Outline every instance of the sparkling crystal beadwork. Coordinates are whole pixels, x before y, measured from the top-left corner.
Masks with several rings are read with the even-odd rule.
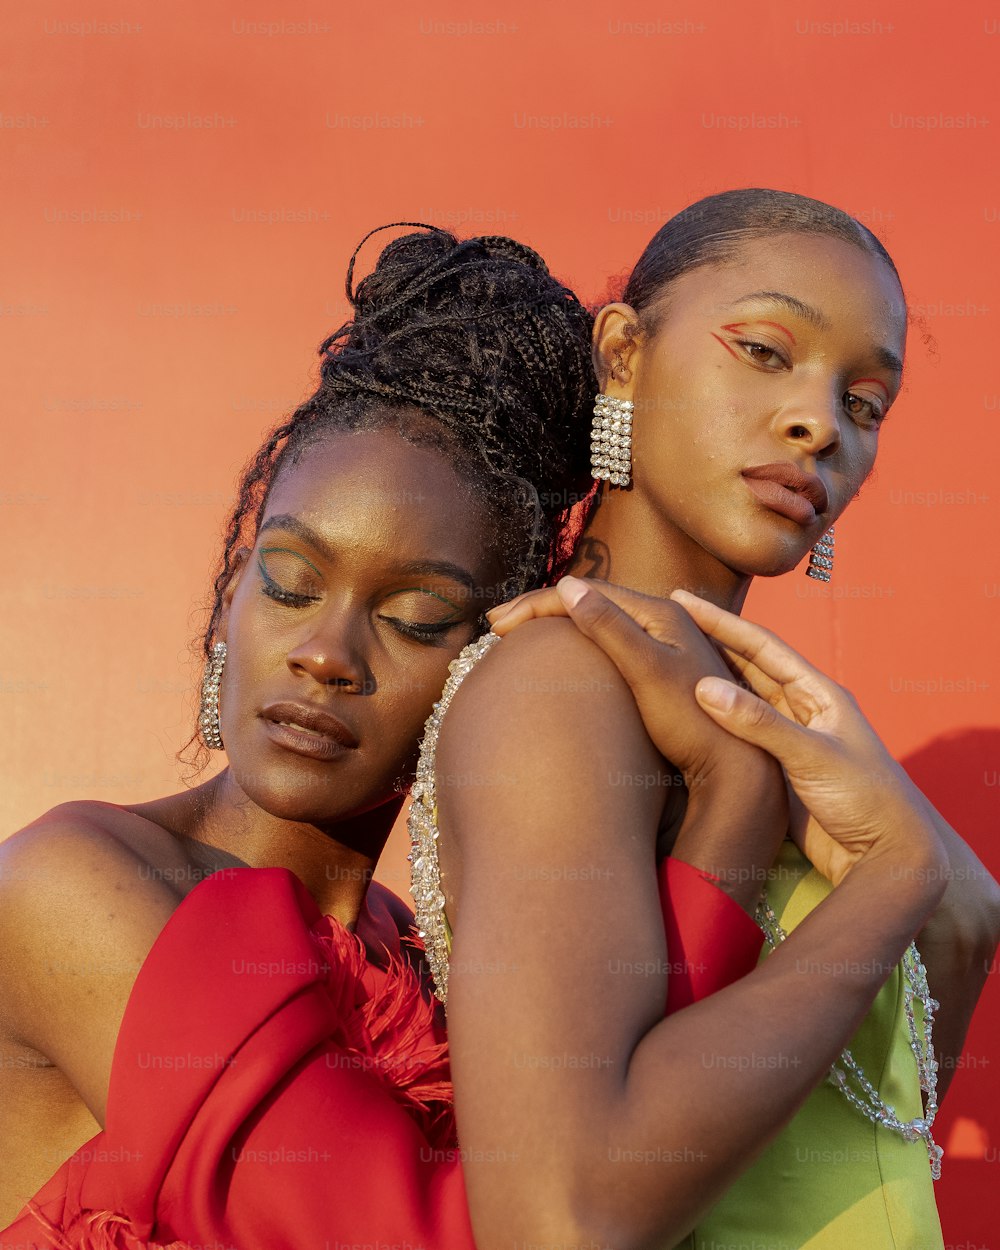
[[[631,479],[631,425],[634,404],[630,401],[619,399],[602,393],[596,397],[591,435],[591,459],[593,476],[616,486],[628,486]]]
[[[499,635],[487,633],[467,646],[449,666],[449,678],[425,725],[411,798],[408,828],[410,839],[411,888],[418,933],[423,942],[437,997],[443,1003],[447,1002],[450,937],[445,910],[445,897],[441,890],[438,849],[437,805],[435,783],[435,757],[442,722],[458,687],[475,665],[500,639]]]
[[[221,750],[224,746],[221,734],[219,712],[219,696],[222,676],[227,650],[225,642],[217,641],[213,646],[210,658],[203,677],[199,721],[199,730],[205,746],[212,750]]]
[[[830,582],[833,567],[834,551],[834,530],[832,526],[814,546],[811,550],[806,571],[808,577],[825,582]]]
[[[938,1180],[941,1174],[942,1148],[934,1141],[931,1132],[938,1108],[936,1089],[938,1064],[934,1056],[932,1034],[934,1013],[940,1004],[931,996],[924,967],[915,944],[911,943],[902,957],[903,998],[910,1048],[915,1058],[920,1086],[926,1096],[924,1115],[907,1122],[899,1120],[894,1107],[883,1102],[876,1089],[848,1049],[842,1051],[839,1061],[831,1067],[828,1079],[857,1110],[874,1124],[896,1133],[909,1143],[922,1139],[927,1150],[932,1178]],[[762,896],[756,912],[757,921],[771,950],[787,937],[766,897]],[[918,1026],[914,1010],[914,1002],[921,1004],[921,1022]],[[851,1077],[858,1088],[851,1087]]]

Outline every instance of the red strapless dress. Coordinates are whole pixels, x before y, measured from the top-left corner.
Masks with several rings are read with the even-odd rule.
[[[117,1039],[104,1130],[71,1156],[0,1237],[0,1250],[133,1250],[157,1245],[186,1250],[347,1250],[354,1246],[474,1250],[455,1135],[445,1039],[432,1002],[395,934],[387,933],[382,967],[369,962],[360,939],[321,913],[296,877],[284,869],[235,869],[213,874],[189,893],[166,924],[137,977]],[[761,939],[754,923],[714,885],[684,864],[668,860],[659,874],[671,963],[669,1008],[676,1010],[749,972],[756,963]]]

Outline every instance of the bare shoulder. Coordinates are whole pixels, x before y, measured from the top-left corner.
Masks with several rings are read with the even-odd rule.
[[[614,808],[617,823],[632,821],[654,832],[663,798],[653,793],[627,792],[613,782],[626,770],[654,771],[661,760],[647,733],[629,688],[611,659],[564,618],[528,621],[496,644],[461,684],[442,724],[435,762],[439,822],[452,883],[459,890],[461,849],[470,837],[481,844],[488,830],[495,831],[508,855],[533,856],[539,838],[558,837],[563,845],[583,839],[595,818],[610,830],[607,818]],[[458,843],[458,857],[450,848]]]
[[[60,915],[73,917],[81,907],[92,909],[102,898],[172,894],[168,874],[157,870],[169,864],[179,864],[185,855],[180,843],[162,828],[119,807],[94,801],[71,801],[55,807],[0,844],[0,893],[5,903],[0,909],[0,938],[20,909],[39,914],[51,910],[56,921]],[[90,910],[91,924],[98,916]]]
[[[600,647],[585,637],[570,620],[562,618],[546,618],[527,622],[503,638],[502,645],[495,645],[466,678],[457,691],[442,730],[442,749],[463,739],[463,732],[474,721],[509,727],[510,710],[545,716],[546,720],[572,719],[582,707],[592,713],[617,709],[624,715],[635,706],[630,690],[615,665]]]
[[[6,1039],[38,1051],[64,1072],[97,1116],[102,1113],[114,1044],[131,988],[141,965],[181,896],[169,875],[155,870],[165,856],[182,852],[170,850],[171,835],[120,809],[98,803],[74,802],[58,806],[0,844],[0,1019]]]
[[[474,765],[490,761],[496,784],[511,775],[511,765],[522,779],[529,768],[567,779],[584,775],[595,752],[598,757],[623,754],[656,756],[629,688],[611,659],[565,618],[549,618],[527,622],[510,633],[481,660],[458,688],[442,725],[436,758],[438,796],[463,787]]]

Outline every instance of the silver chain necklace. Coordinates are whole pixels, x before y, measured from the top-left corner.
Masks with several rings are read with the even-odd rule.
[[[838,1062],[832,1066],[827,1078],[859,1112],[872,1122],[898,1134],[909,1144],[921,1138],[926,1146],[933,1180],[940,1179],[943,1150],[933,1139],[931,1130],[938,1108],[936,1093],[938,1064],[934,1056],[932,1039],[933,1015],[940,1005],[930,994],[926,973],[915,944],[911,943],[902,957],[903,997],[911,1050],[915,1058],[921,1089],[927,1095],[925,1115],[906,1122],[900,1120],[892,1106],[883,1102],[878,1093],[848,1049],[842,1051]],[[756,910],[756,920],[763,933],[770,950],[788,938],[766,897],[762,895]],[[922,1005],[922,1038],[918,1033],[914,1012],[914,1000]],[[858,1088],[851,1087],[852,1078]]]

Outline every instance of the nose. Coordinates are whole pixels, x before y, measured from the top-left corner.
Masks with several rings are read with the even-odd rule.
[[[312,618],[305,636],[287,651],[286,660],[289,669],[297,676],[307,676],[324,686],[336,686],[355,693],[371,693],[375,688],[374,679],[366,661],[361,640],[363,621],[353,619],[349,609],[338,611],[328,610]]]
[[[815,459],[824,460],[835,454],[841,445],[841,429],[840,424],[841,396],[833,393],[833,388],[816,385],[802,390],[792,401],[782,407],[776,418],[777,432],[782,441],[800,448],[806,448]]]

